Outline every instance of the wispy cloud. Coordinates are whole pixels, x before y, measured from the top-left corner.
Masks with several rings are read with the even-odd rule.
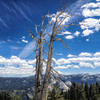
[[[14,46],[10,46],[10,48],[14,50],[18,50],[22,48],[20,47]]]
[[[33,41],[31,42],[25,46],[25,48],[20,52],[19,57],[21,58],[25,58],[29,56],[33,51],[35,48],[35,42]]]
[[[5,21],[0,17],[0,22],[4,27],[9,28]]]
[[[64,54],[62,53],[57,53],[54,55],[62,56]]]
[[[33,22],[31,20],[23,10],[23,9],[14,2],[13,3],[13,4],[16,10],[19,11],[19,12],[24,18],[30,22]]]
[[[1,2],[4,7],[9,10],[9,6],[5,3],[3,2]]]

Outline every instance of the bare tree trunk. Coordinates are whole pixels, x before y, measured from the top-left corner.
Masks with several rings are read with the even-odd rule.
[[[42,47],[42,33],[40,33],[40,37],[39,41],[38,45],[39,43],[39,49],[37,49],[36,54],[37,55],[36,60],[36,78],[35,91],[35,100],[41,100],[41,96],[42,84],[42,65],[43,67],[42,58],[42,50],[43,52]]]
[[[35,100],[39,100],[39,98],[36,98],[38,94],[38,81],[39,77],[38,79],[38,73],[39,61],[38,48],[38,42],[36,40],[36,68],[35,81]]]
[[[35,100],[41,100],[41,96],[42,88],[43,84],[42,86],[42,73],[43,61],[43,57],[42,59],[43,53],[43,27],[44,21],[46,17],[43,17],[43,19],[41,23],[41,29],[40,33],[36,32],[38,33],[39,37],[38,41],[37,39],[36,42],[37,46],[36,53],[36,75],[35,80],[36,78],[35,83],[36,81],[35,88]],[[35,30],[37,31],[37,29]]]
[[[56,28],[57,20],[56,21],[54,24],[52,33],[50,39],[50,43],[48,55],[48,59],[47,63],[46,70],[45,74],[44,79],[43,87],[41,95],[41,100],[47,100],[48,94],[48,89],[50,78],[51,65],[52,61],[53,48],[53,44],[55,36],[55,32]]]
[[[47,100],[48,94],[48,89],[50,78],[51,65],[52,61],[53,45],[54,37],[54,32],[53,30],[52,35],[50,41],[50,45],[49,49],[48,58],[46,70],[44,78],[43,88],[42,91],[41,100]]]

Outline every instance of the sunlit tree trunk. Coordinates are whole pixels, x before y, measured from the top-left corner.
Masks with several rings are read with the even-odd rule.
[[[47,63],[46,70],[44,78],[43,88],[42,93],[41,100],[47,100],[48,94],[48,89],[50,78],[51,65],[52,61],[53,47],[53,43],[55,36],[54,35],[56,27],[56,22],[54,25],[52,34],[50,38],[50,43],[48,55],[48,59]]]
[[[37,57],[36,60],[36,78],[35,91],[35,100],[41,100],[41,96],[42,84],[42,65],[43,67],[42,58],[42,50],[43,52],[42,47],[42,33],[40,33],[39,45],[38,49],[39,48],[36,52]]]
[[[43,57],[42,59],[43,53],[43,30],[42,32],[43,28],[44,20],[43,18],[41,25],[41,30],[39,34],[38,32],[39,38],[36,43],[37,44],[36,55],[36,75],[35,80],[36,78],[35,83],[36,81],[35,88],[35,100],[41,100],[41,96],[42,86],[43,85],[42,82],[42,75],[43,61]]]

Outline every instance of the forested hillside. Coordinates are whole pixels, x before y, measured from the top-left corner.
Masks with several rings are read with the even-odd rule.
[[[90,84],[89,86],[86,82],[85,84],[81,83],[82,84],[73,83],[69,90],[67,91],[63,91],[60,89],[55,85],[53,85],[52,90],[49,91],[48,100],[100,100],[100,84],[96,82],[95,84]],[[23,92],[22,91],[14,93],[16,92],[12,91],[14,92],[1,91],[3,92],[0,92],[0,100],[33,100],[35,99],[31,97],[34,97],[34,95],[32,96],[28,96],[28,94],[26,94]]]
[[[69,90],[65,92],[60,91],[55,85],[53,89],[51,92],[49,92],[48,100],[100,100],[100,84],[98,83],[93,84],[89,85],[87,83],[83,84],[84,83],[79,84],[73,83],[70,89],[71,90]]]

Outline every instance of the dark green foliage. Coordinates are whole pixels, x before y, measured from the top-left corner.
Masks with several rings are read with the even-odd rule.
[[[70,89],[71,90],[65,91],[67,92],[62,92],[56,87],[55,86],[51,92],[49,92],[48,100],[100,100],[100,84],[98,83],[93,84],[89,85],[87,83],[83,84],[84,83],[79,84],[73,83]]]
[[[12,99],[9,93],[4,91],[5,92],[1,92],[0,95],[0,100],[12,100]]]
[[[83,84],[84,83],[79,84],[73,83],[69,90],[65,92],[64,92],[55,86],[53,86],[52,91],[50,91],[48,96],[48,100],[100,100],[100,84],[96,82],[95,84],[88,85],[87,83]],[[18,94],[11,92],[3,91],[1,92],[0,93],[0,100],[32,100],[28,98],[25,98],[25,93],[23,92]]]
[[[21,94],[22,93],[18,94],[20,95],[14,94],[11,92],[4,91],[0,92],[0,100],[30,100],[28,99],[24,99]]]
[[[84,89],[86,96],[87,100],[89,100],[89,87],[87,83],[85,83]]]
[[[53,86],[53,88],[51,92],[49,92],[48,99],[49,100],[64,100],[63,94],[64,93],[55,86]]]

